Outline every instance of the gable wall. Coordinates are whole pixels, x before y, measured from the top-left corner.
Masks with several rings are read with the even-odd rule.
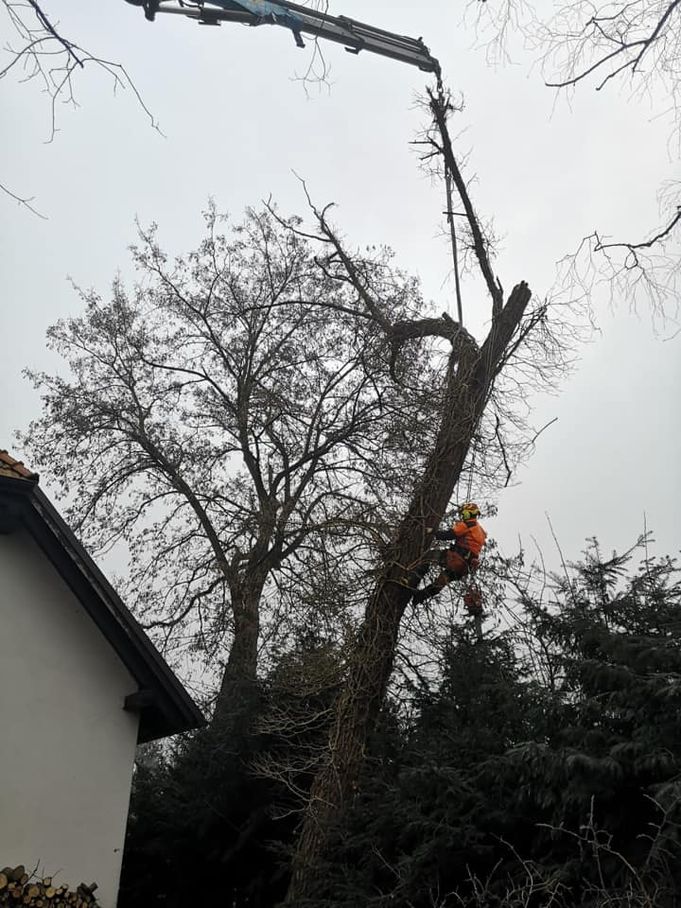
[[[98,896],[103,908],[115,906],[138,724],[138,717],[122,709],[124,697],[138,689],[134,680],[31,537],[23,530],[0,536],[0,782],[0,866],[24,863],[28,869],[40,863],[40,875],[55,875],[56,885],[98,882]]]

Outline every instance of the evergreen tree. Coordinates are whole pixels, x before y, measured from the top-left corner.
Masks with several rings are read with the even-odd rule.
[[[530,606],[536,633],[553,654],[555,674],[560,680],[558,707],[551,736],[544,742],[536,740],[507,754],[510,769],[518,775],[517,804],[534,808],[553,829],[538,833],[534,854],[561,871],[569,883],[598,883],[592,873],[605,874],[611,887],[627,885],[631,867],[644,867],[649,856],[651,836],[662,822],[667,845],[677,838],[674,831],[681,786],[681,737],[679,725],[681,705],[681,587],[673,561],[645,559],[633,575],[627,576],[634,550],[605,560],[594,540],[580,563],[556,583],[554,604],[544,609]],[[585,827],[607,834],[609,851],[598,868],[580,860],[568,866],[568,853],[575,853],[570,837]],[[559,827],[568,831],[563,835],[553,831]]]
[[[328,905],[357,905],[372,892],[377,904],[431,906],[436,895],[463,887],[470,874],[487,876],[499,859],[499,834],[508,830],[503,801],[490,804],[485,781],[485,769],[492,758],[504,755],[509,749],[542,730],[545,711],[543,691],[530,679],[516,654],[509,633],[479,645],[466,629],[455,629],[443,655],[445,671],[435,690],[423,689],[417,695],[417,717],[409,728],[393,725],[374,738],[372,755],[363,784],[364,793],[355,806],[350,826],[341,843],[341,874],[331,866]]]
[[[671,559],[649,559],[632,571],[633,551],[606,559],[593,542],[581,563],[567,566],[564,577],[551,579],[549,600],[523,588],[523,632],[512,626],[479,642],[470,628],[454,627],[438,655],[441,675],[413,683],[411,713],[396,694],[384,708],[368,742],[367,758],[346,823],[337,825],[324,874],[326,884],[313,904],[322,908],[370,906],[498,908],[514,906],[673,908],[681,878],[676,862],[681,791],[681,584]],[[217,895],[229,905],[274,908],[285,895],[299,818],[320,758],[345,669],[339,646],[319,629],[308,628],[288,651],[279,654],[240,728],[221,735],[219,724],[182,743],[170,757],[138,768],[120,908],[212,903]],[[548,672],[536,674],[532,648],[541,651]]]
[[[136,766],[123,870],[119,908],[147,908],[156,904],[174,908],[219,902],[234,908],[270,908],[283,898],[288,881],[288,864],[299,813],[310,788],[314,758],[328,732],[330,710],[341,668],[337,647],[308,628],[290,651],[281,654],[264,680],[252,691],[250,704],[238,703],[234,716],[222,711],[206,729],[180,739],[170,754],[154,748],[143,755]]]
[[[329,906],[359,904],[429,906],[555,905],[671,906],[681,885],[675,863],[681,770],[681,648],[678,574],[670,559],[647,560],[630,575],[631,552],[605,560],[593,542],[582,563],[571,565],[564,579],[553,578],[551,604],[542,607],[524,590],[526,628],[522,637],[509,631],[476,646],[462,631],[454,634],[445,654],[445,672],[435,691],[421,691],[416,721],[389,740],[376,741],[363,797],[355,803],[350,829],[338,843],[326,901]],[[527,649],[527,630],[550,664],[552,684],[531,675]]]

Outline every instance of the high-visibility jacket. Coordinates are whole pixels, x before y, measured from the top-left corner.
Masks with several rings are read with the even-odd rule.
[[[451,530],[438,532],[435,535],[437,539],[446,540],[453,540],[456,548],[470,552],[472,556],[478,557],[486,541],[487,533],[479,523],[474,519],[466,521],[459,521],[452,526]]]

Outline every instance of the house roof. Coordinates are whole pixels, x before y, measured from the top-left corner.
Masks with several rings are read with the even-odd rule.
[[[1,449],[0,454],[0,533],[11,532],[21,526],[29,532],[82,605],[138,684],[138,690],[126,698],[125,708],[140,713],[139,744],[205,725],[204,717],[188,693],[151,642],[142,628],[38,485],[38,476]]]
[[[0,450],[0,476],[10,478],[28,480],[37,482],[39,478],[37,474],[27,469],[22,462],[16,460],[5,450]]]

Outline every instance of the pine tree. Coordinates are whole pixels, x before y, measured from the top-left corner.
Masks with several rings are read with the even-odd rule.
[[[360,798],[355,804],[348,830],[339,841],[330,870],[329,906],[364,904],[371,893],[377,904],[431,907],[435,894],[464,889],[469,875],[488,875],[499,857],[499,840],[493,835],[504,830],[504,804],[490,803],[484,782],[486,767],[494,756],[500,757],[541,727],[545,710],[542,691],[527,675],[507,633],[480,645],[467,629],[456,629],[442,654],[444,674],[433,690],[423,687],[417,694],[417,715],[412,723],[385,723],[375,735]]]
[[[644,874],[651,870],[651,841],[655,838],[658,857],[663,847],[675,847],[681,772],[681,585],[672,560],[646,558],[632,574],[631,560],[639,548],[605,559],[593,539],[582,561],[554,583],[554,601],[545,608],[529,605],[535,632],[552,659],[558,686],[551,731],[545,740],[535,740],[508,753],[505,770],[517,778],[515,806],[547,825],[538,828],[531,856],[552,871],[559,872],[565,883],[586,891],[606,880],[612,892],[632,886],[632,867]],[[678,872],[668,871],[664,886],[671,892],[679,883]],[[607,842],[607,848],[597,848],[597,842]],[[590,849],[585,848],[585,837],[591,841]]]
[[[375,738],[361,797],[355,803],[349,828],[337,841],[325,905],[382,904],[407,908],[528,904],[566,906],[671,906],[681,883],[675,863],[681,770],[681,625],[679,577],[671,560],[646,560],[631,573],[632,551],[606,560],[593,542],[581,563],[572,565],[564,578],[553,578],[551,603],[539,606],[531,591],[524,590],[525,628],[522,636],[509,631],[476,646],[464,631],[455,632],[443,656],[444,674],[434,689],[420,691],[416,720],[394,724]],[[532,675],[527,639],[550,661],[550,681]]]

